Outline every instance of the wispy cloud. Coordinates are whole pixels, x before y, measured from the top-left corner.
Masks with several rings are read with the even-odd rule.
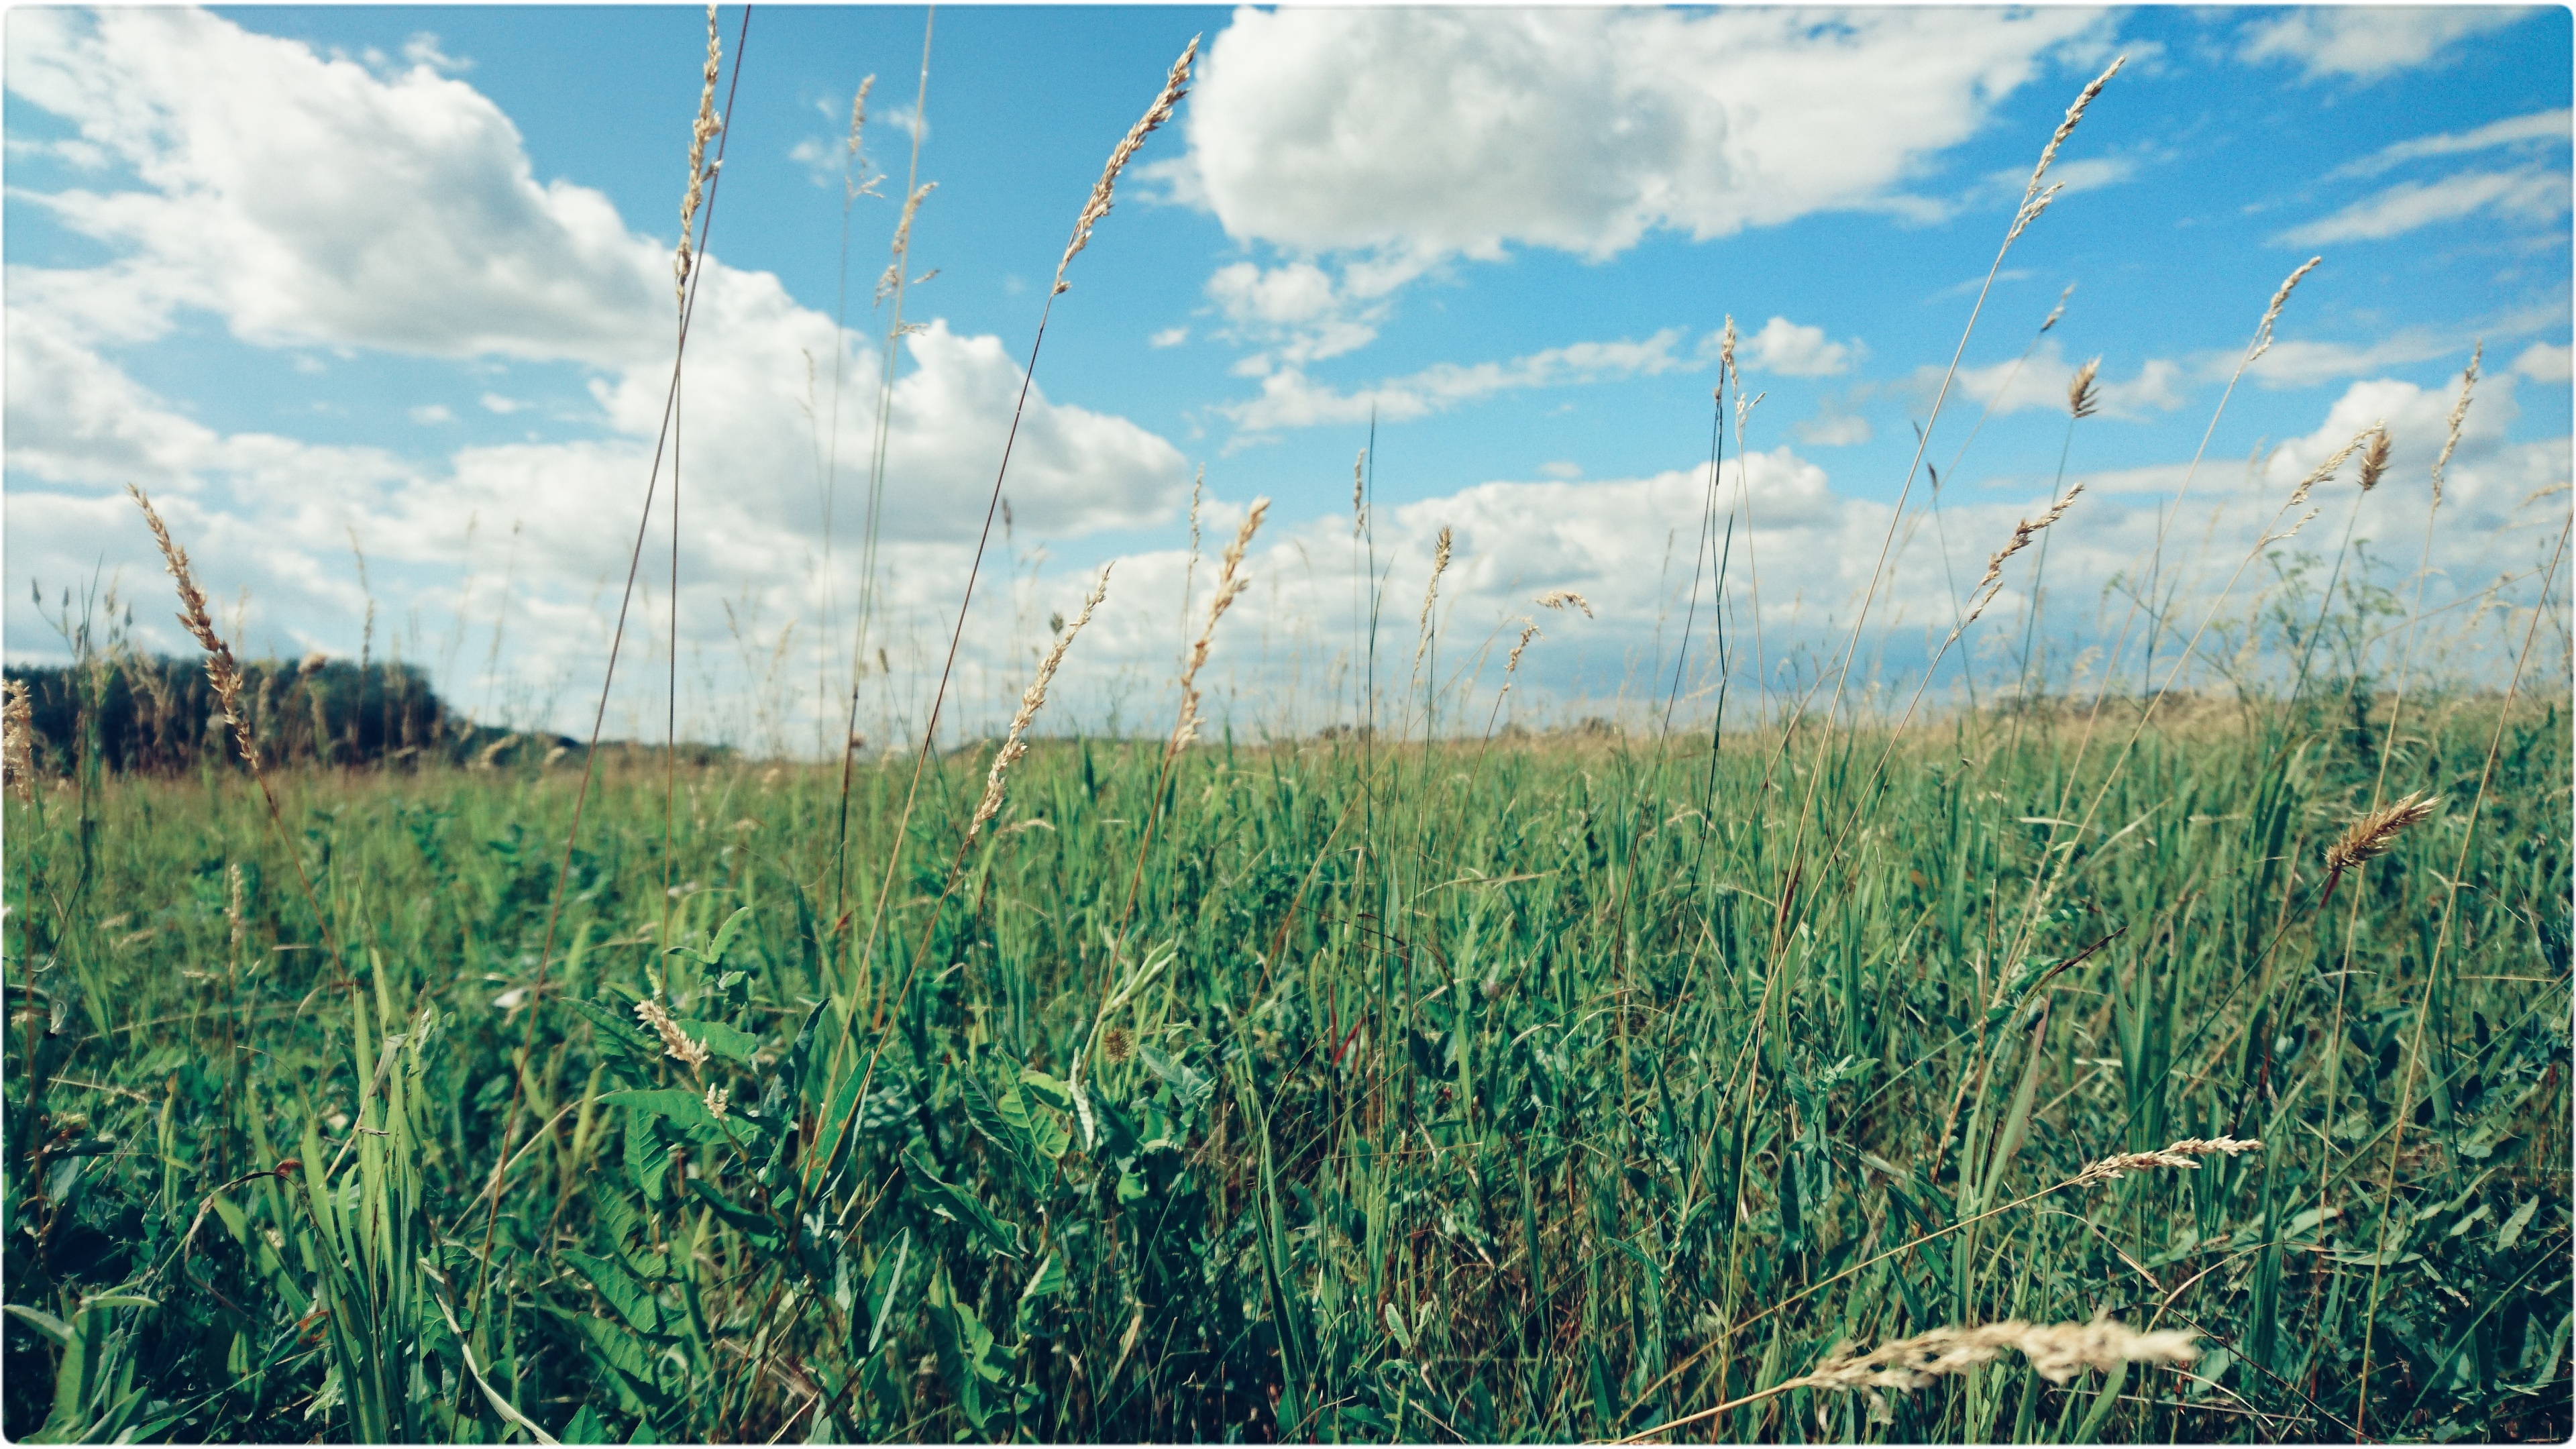
[[[1384,421],[1401,421],[1426,416],[1505,391],[1615,381],[1701,366],[1703,361],[1679,350],[1687,334],[1675,326],[1641,340],[1572,343],[1503,362],[1439,364],[1411,375],[1347,392],[1314,382],[1293,365],[1264,376],[1260,397],[1218,405],[1216,410],[1248,435],[1321,424],[1363,422],[1373,415]]]
[[[2571,112],[2563,108],[2499,120],[2464,132],[2437,133],[2392,144],[2370,155],[2345,164],[2327,174],[2333,178],[2376,176],[2407,162],[2432,157],[2472,153],[2504,146],[2552,142],[2563,144],[2570,142]]]
[[[2382,239],[2484,212],[2538,225],[2554,221],[2569,211],[2569,184],[2565,172],[2536,166],[2508,171],[2467,171],[2433,181],[2398,183],[2320,220],[2284,231],[2274,238],[2276,244],[2307,249],[2336,241]]]
[[[2354,5],[2287,9],[2249,25],[2242,34],[2239,57],[2249,62],[2286,61],[2299,65],[2309,81],[2338,75],[2368,81],[2434,62],[2453,42],[2505,27],[2536,14],[2538,10],[2459,6],[2421,7]]]

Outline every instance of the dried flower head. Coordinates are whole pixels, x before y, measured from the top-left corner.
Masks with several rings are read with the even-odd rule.
[[[2111,1182],[2128,1173],[2161,1168],[2197,1170],[2199,1158],[2216,1155],[2234,1156],[2262,1150],[2264,1144],[2258,1139],[2242,1140],[2223,1137],[2215,1139],[2182,1139],[2156,1151],[2112,1155],[2088,1165],[2072,1182],[2079,1187]]]
[[[2067,110],[2060,124],[2047,144],[2027,184],[2022,204],[2007,238],[2007,245],[2041,214],[2062,188],[2054,184],[2042,189],[2043,180],[2061,146],[2080,122],[2090,105],[2107,83],[2125,64],[2125,55],[2115,59],[2103,73],[2087,85]]]
[[[2445,443],[2431,469],[2434,507],[2441,502],[2445,469],[2459,442],[2465,418],[2479,374],[2483,348],[2481,340],[2473,349],[2473,355],[2463,374],[2461,391],[2449,416]]]
[[[855,93],[845,148],[845,211],[861,194],[873,194],[880,178],[866,175],[866,163],[860,152],[867,102],[876,77],[872,74],[865,77]]]
[[[2040,327],[2039,332],[2043,334],[2052,329],[2062,317],[2068,300],[2076,285],[2070,282],[2062,291],[2060,297]]]
[[[1237,533],[1221,557],[1220,572],[1203,627],[1185,660],[1181,678],[1182,708],[1167,751],[1177,752],[1197,737],[1200,694],[1195,685],[1195,677],[1207,659],[1215,626],[1235,599],[1249,587],[1249,579],[1241,574],[1241,566],[1250,542],[1264,518],[1270,499],[1256,497]]]
[[[688,1037],[667,1013],[657,999],[649,997],[637,1001],[634,1011],[641,1022],[656,1034],[663,1044],[667,1055],[692,1068],[701,1067],[709,1058],[708,1048],[702,1043]]]
[[[1592,607],[1584,596],[1570,589],[1557,589],[1536,596],[1534,602],[1541,606],[1560,611],[1570,605],[1578,609],[1588,618],[1596,617]]]
[[[2274,327],[2290,295],[2301,280],[2322,261],[2321,256],[2313,256],[2285,279],[2273,296],[2258,326],[2258,333],[2246,359],[2248,364],[2261,357],[2272,344]]]
[[[712,2],[707,6],[707,44],[701,96],[691,129],[692,139],[689,154],[689,178],[680,210],[680,238],[674,257],[675,294],[685,303],[686,287],[693,266],[692,227],[704,195],[705,184],[714,172],[705,163],[706,143],[720,127],[714,111],[714,92],[721,68],[717,8]]]
[[[881,306],[903,283],[904,270],[908,260],[909,234],[920,206],[929,194],[936,189],[937,182],[930,182],[916,187],[907,198],[892,240],[890,263],[877,282],[874,293],[874,301]]]
[[[2070,381],[2068,399],[2071,417],[2079,419],[2093,415],[2098,410],[2099,398],[2096,386],[2100,358],[2096,357],[2083,365]]]
[[[1122,1063],[1130,1059],[1135,1053],[1135,1040],[1127,1028],[1121,1025],[1111,1025],[1104,1030],[1102,1041],[1103,1054],[1111,1063]]]
[[[2000,592],[2000,578],[2004,564],[2010,557],[2026,548],[2038,534],[2062,518],[2076,498],[2082,494],[2085,485],[2078,483],[2057,500],[2045,514],[2035,521],[2026,519],[2018,521],[2011,539],[1991,557],[1984,573],[1971,590],[1972,603],[1949,637],[1954,641],[1968,624],[1974,621]]]
[[[2329,874],[2322,898],[2330,895],[2343,872],[2375,858],[2389,850],[2401,833],[2430,818],[2443,803],[2440,797],[2430,797],[2420,790],[2360,816],[2327,848],[2324,858]]]
[[[1010,768],[1025,752],[1024,733],[1046,700],[1048,687],[1074,638],[1090,620],[1104,596],[1110,571],[1106,565],[1076,618],[1065,628],[1058,614],[1058,632],[1032,683],[1028,686],[1001,748],[997,752],[989,770],[987,785],[966,833],[969,843],[998,812],[1002,802],[1005,779]]]
[[[2284,506],[2284,511],[2304,506],[2314,487],[2332,476],[2350,458],[2377,437],[2385,434],[2385,421],[2376,421],[2324,460],[2300,481]]]
[[[1184,96],[1200,38],[1194,37],[1169,72],[1165,85],[1152,105],[1115,148],[1082,211],[1056,271],[1051,296],[1070,289],[1063,276],[1072,259],[1086,246],[1093,228],[1111,210],[1115,181],[1149,134],[1169,120],[1178,101]]]
[[[146,495],[131,483],[127,491],[140,508],[176,586],[182,607],[177,619],[207,655],[206,672],[215,691],[223,721],[231,727],[246,762],[256,775],[262,760],[241,704],[243,679],[233,652],[215,629],[203,591],[196,580],[186,550],[175,543]]]
[[[33,800],[35,774],[33,750],[35,737],[30,691],[22,680],[11,678],[0,684],[0,779],[23,800]]]
[[[2383,426],[2379,430],[2373,440],[2363,452],[2360,464],[2360,487],[2365,494],[2376,487],[2389,465],[2392,441],[2389,431]]]

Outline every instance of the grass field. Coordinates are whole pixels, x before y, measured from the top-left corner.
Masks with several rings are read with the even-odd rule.
[[[1169,737],[1020,736],[1087,612],[1064,628],[1010,736],[939,754],[939,716],[905,749],[831,768],[688,747],[566,747],[441,715],[398,670],[233,661],[179,545],[159,536],[205,659],[141,668],[64,616],[70,666],[7,709],[4,1431],[38,1441],[830,1442],[847,1440],[2087,1442],[2566,1439],[2571,1402],[2570,741],[2560,562],[2496,584],[2511,673],[2474,690],[2425,609],[2337,559],[2321,597],[2286,563],[2262,592],[2168,584],[2162,525],[2130,613],[2163,680],[2116,644],[2080,690],[2043,666],[1994,680],[1983,711],[1855,683],[1871,602],[1890,598],[1906,494],[1847,636],[1726,702],[1740,617],[1703,624],[1696,571],[1680,651],[1717,689],[1616,702],[1670,729],[1499,730],[1500,699],[1423,670],[1451,535],[1440,533],[1408,685],[1370,603],[1365,730],[1254,740],[1196,720],[1199,675],[1264,503],[1224,553]],[[1909,683],[1931,675],[2075,492],[2005,540]],[[1747,416],[1728,323],[1698,564],[1727,601],[1715,448]],[[1107,212],[1118,170],[1180,98],[1193,48],[1083,206],[1057,280]],[[712,183],[718,65],[713,13],[684,228]],[[2368,490],[2391,456],[2381,424],[2296,485],[2274,527],[2350,459]],[[2004,246],[2049,206],[2048,165],[2115,63],[2046,143]],[[2203,570],[2231,588],[2308,516]],[[2260,355],[2303,267],[2274,295],[2236,376]],[[2033,611],[1983,626],[2043,652]]]
[[[589,810],[541,992],[536,968],[579,770],[287,771],[279,832],[236,769],[160,778],[75,774],[8,806],[8,1433],[14,1436],[433,1439],[1576,1439],[1630,1433],[1751,1396],[1674,1434],[1721,1440],[2551,1438],[2569,1433],[2567,719],[2565,712],[2463,697],[2357,721],[2343,704],[2212,709],[2138,733],[2134,707],[1962,718],[1913,730],[1659,741],[1564,735],[1453,745],[1241,744],[1046,743],[1020,763],[1001,827],[959,851],[989,750],[941,761],[898,851],[903,765],[859,770],[843,900],[831,884],[838,774],[808,766],[608,764]],[[2005,1320],[2082,1322],[2196,1333],[2199,1359],[2050,1381],[2012,1355],[1908,1393],[1789,1387],[1835,1346]],[[2444,803],[2326,893],[2324,855],[2378,784]],[[2069,1186],[2093,1159],[2224,1136],[2262,1149]],[[656,995],[704,1061],[683,1062],[637,1022]],[[889,857],[892,890],[873,952],[860,952]]]

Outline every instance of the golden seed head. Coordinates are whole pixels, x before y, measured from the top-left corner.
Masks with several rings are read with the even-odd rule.
[[[0,778],[24,800],[33,800],[35,775],[33,756],[34,734],[30,691],[22,680],[12,678],[0,685]]]
[[[2096,357],[2083,365],[2071,379],[2068,394],[2071,417],[2079,419],[2093,415],[2098,409],[2099,399],[2096,384],[2101,358]]]
[[[2387,852],[2401,833],[2430,818],[2442,804],[2441,797],[2429,797],[2419,790],[2357,818],[2338,839],[2327,848],[2324,859],[2330,873],[2336,875]]]
[[[2262,1150],[2264,1144],[2258,1139],[2242,1140],[2222,1137],[2215,1139],[2181,1139],[2158,1151],[2116,1154],[2090,1164],[2074,1180],[2074,1185],[2096,1185],[2113,1181],[2128,1173],[2163,1168],[2198,1170],[2198,1158],[2215,1155],[2234,1156]]]
[[[1588,619],[1596,617],[1592,607],[1584,596],[1570,589],[1557,589],[1535,596],[1534,603],[1555,610],[1561,610],[1569,606],[1579,609]]]
[[[2392,445],[2391,436],[2383,425],[2362,455],[2360,466],[2360,487],[2365,493],[2376,487],[2388,467]]]
[[[1070,289],[1063,277],[1072,260],[1087,244],[1094,226],[1111,210],[1116,179],[1148,135],[1170,119],[1177,103],[1185,94],[1200,39],[1194,36],[1169,72],[1166,83],[1150,108],[1115,148],[1082,211],[1056,271],[1051,296]]]

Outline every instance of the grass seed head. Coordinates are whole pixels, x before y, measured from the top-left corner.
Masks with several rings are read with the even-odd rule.
[[[1553,610],[1561,610],[1569,606],[1579,609],[1587,618],[1596,618],[1594,610],[1585,597],[1578,592],[1568,589],[1557,589],[1536,596],[1533,602]]]
[[[714,92],[721,68],[717,8],[712,2],[707,6],[707,43],[701,95],[691,129],[692,138],[689,153],[689,178],[680,209],[680,239],[674,256],[675,294],[685,303],[687,283],[693,267],[694,255],[691,238],[695,215],[703,200],[706,183],[713,169],[705,164],[705,145],[720,127],[714,108]]]
[[[1026,690],[1005,738],[989,769],[986,788],[966,831],[969,842],[996,816],[1002,802],[1006,777],[1010,768],[1026,751],[1024,734],[1047,698],[1048,688],[1074,638],[1089,621],[1104,598],[1110,570],[1105,566],[1093,589],[1089,592],[1077,617],[1066,626],[1059,621],[1053,644]]]
[[[2360,816],[2327,848],[2324,859],[2330,874],[2334,876],[2387,852],[2401,833],[2432,817],[2443,801],[2418,791]]]
[[[1061,294],[1070,288],[1063,277],[1072,260],[1087,244],[1093,228],[1111,209],[1116,179],[1149,134],[1171,119],[1176,104],[1185,95],[1199,42],[1195,35],[1171,68],[1165,84],[1154,103],[1114,149],[1081,213],[1055,274],[1052,294]]]
[[[2389,465],[2392,442],[2391,437],[2384,425],[2363,452],[2360,465],[2360,487],[2365,494],[2376,487]]]
[[[2274,327],[2294,289],[2309,272],[2321,264],[2322,256],[2313,256],[2285,279],[2273,296],[2259,324],[2256,339],[2246,359],[2249,364],[2263,355],[2272,345]]]
[[[2197,1170],[2200,1158],[2215,1155],[2234,1156],[2262,1150],[2264,1144],[2258,1139],[2243,1140],[2222,1137],[2215,1139],[2181,1139],[2158,1151],[2116,1154],[2091,1163],[2074,1180],[2074,1185],[2089,1186],[2113,1181],[2128,1173],[2164,1168]]]
[[[2483,346],[2481,340],[2473,349],[2472,358],[2464,371],[2461,391],[2449,416],[2445,442],[2431,469],[2434,506],[2441,502],[2445,470],[2459,442],[2464,422],[2479,375]]]
[[[207,655],[206,672],[216,694],[224,722],[230,726],[246,761],[255,774],[261,769],[261,757],[247,717],[241,706],[243,678],[234,653],[216,630],[186,550],[175,543],[147,496],[131,483],[126,490],[140,508],[174,582],[182,607],[177,619]]]
[[[2093,415],[2098,410],[2099,396],[2096,385],[2101,358],[2097,357],[2082,365],[2069,383],[2068,400],[2071,417],[2079,419]]]
[[[0,684],[0,779],[24,801],[34,798],[34,733],[30,692],[22,680],[11,678]]]

